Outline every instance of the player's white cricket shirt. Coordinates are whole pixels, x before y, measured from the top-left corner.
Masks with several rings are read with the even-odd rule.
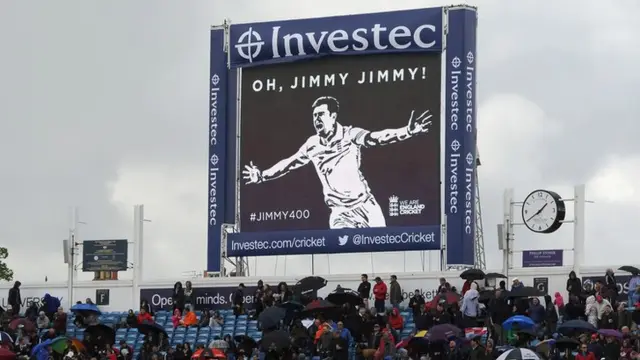
[[[300,149],[301,156],[313,162],[322,185],[326,204],[334,211],[346,211],[360,204],[371,196],[371,192],[369,186],[360,170],[361,158],[361,146],[363,139],[369,132],[364,129],[337,124],[336,134],[326,145],[322,143],[318,135],[311,136]]]

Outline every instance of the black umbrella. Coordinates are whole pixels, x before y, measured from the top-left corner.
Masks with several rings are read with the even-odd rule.
[[[570,320],[560,325],[557,329],[558,332],[565,335],[571,335],[575,333],[587,332],[594,333],[598,331],[593,325],[586,321],[582,320]]]
[[[287,311],[299,311],[303,310],[305,306],[298,302],[294,301],[286,301],[288,302],[281,303],[277,305],[277,307],[285,309]]]
[[[273,351],[280,352],[286,350],[290,348],[291,342],[290,337],[288,333],[282,330],[277,330],[275,331],[271,331],[264,334],[260,343],[260,347],[262,351],[267,352]]]
[[[115,344],[115,330],[107,325],[100,324],[88,326],[84,331],[85,337],[86,338],[88,334],[91,340],[92,339],[91,343],[100,345],[104,345],[108,344],[112,345]]]
[[[561,337],[555,341],[555,347],[559,349],[568,349],[566,348],[572,349],[581,344],[578,340],[568,337]]]
[[[323,288],[327,285],[327,280],[321,277],[317,276],[310,276],[302,279],[298,281],[295,285],[295,293],[299,295],[305,295],[316,291]]]
[[[147,335],[151,334],[153,337],[154,333],[156,335],[162,334],[167,337],[168,337],[168,335],[164,328],[155,322],[145,321],[144,322],[136,325],[140,333]]]
[[[427,339],[431,342],[446,341],[453,337],[459,337],[462,333],[461,329],[451,324],[442,324],[431,327],[427,334]]]
[[[493,272],[485,274],[485,279],[507,279],[507,275],[506,277],[504,274]]]
[[[507,296],[509,298],[516,298],[533,297],[537,297],[546,295],[544,292],[536,288],[528,286],[524,286],[511,291],[509,293]]]
[[[321,314],[327,317],[338,310],[341,310],[336,305],[326,300],[315,300],[308,304],[303,311],[299,313],[302,318],[309,316],[313,316],[317,314]]]
[[[336,305],[340,305],[349,304],[353,306],[359,306],[363,304],[363,301],[358,292],[351,290],[352,289],[339,288],[334,291],[325,298],[330,302]]]
[[[467,280],[471,280],[471,281],[484,279],[486,277],[485,276],[484,272],[480,269],[468,269],[466,270],[460,274],[460,278]]]
[[[619,270],[631,273],[633,275],[639,275],[640,273],[640,269],[639,269],[636,267],[628,265],[624,265],[626,266],[622,266],[617,270]]]
[[[285,318],[286,314],[286,310],[282,308],[278,307],[273,307],[273,306],[266,309],[259,314],[258,320],[262,329],[270,329],[278,327],[279,323]]]
[[[496,290],[483,290],[479,292],[479,297],[478,301],[485,304],[492,300],[496,299]],[[505,299],[509,296],[509,291],[503,290],[502,289],[500,296],[501,299]]]
[[[234,337],[234,339],[238,345],[238,348],[243,349],[244,349],[246,353],[250,353],[252,349],[256,347],[257,343],[254,339],[246,335],[238,335]]]

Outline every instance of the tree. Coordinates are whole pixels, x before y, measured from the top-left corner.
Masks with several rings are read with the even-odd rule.
[[[8,252],[7,248],[3,247],[0,247],[0,280],[8,281],[12,281],[13,279],[13,272],[12,270],[8,268],[7,264],[2,260],[5,260],[8,256]]]

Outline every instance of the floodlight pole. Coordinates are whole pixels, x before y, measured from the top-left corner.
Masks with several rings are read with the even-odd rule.
[[[68,269],[67,290],[68,294],[67,295],[69,307],[73,306],[74,286],[74,281],[76,269],[75,268],[75,258],[77,246],[76,247],[76,242],[79,241],[78,233],[79,217],[79,212],[77,207],[72,207],[70,214],[69,241],[69,258]]]

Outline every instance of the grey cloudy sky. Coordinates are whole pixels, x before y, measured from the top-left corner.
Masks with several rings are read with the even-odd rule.
[[[338,0],[204,1],[9,1],[0,4],[0,204],[0,245],[10,248],[9,263],[22,281],[66,279],[60,240],[67,236],[69,205],[81,207],[82,238],[131,238],[133,203],[144,203],[151,222],[146,228],[144,266],[147,278],[174,277],[187,270],[202,270],[205,266],[209,26],[230,18],[236,23],[437,6],[446,3],[420,0]],[[570,197],[573,183],[586,183],[589,198],[597,202],[588,207],[587,256],[591,265],[633,262],[636,254],[615,249],[636,242],[637,232],[630,226],[640,218],[640,191],[634,180],[640,176],[639,103],[635,98],[640,82],[636,64],[640,53],[640,25],[634,17],[640,9],[638,1],[486,1],[472,3],[479,6],[479,146],[483,165],[480,172],[488,265],[500,266],[494,226],[501,218],[503,188],[514,187],[520,199],[534,188],[550,188]],[[394,254],[317,256],[316,268],[319,272],[358,273],[373,271],[420,270],[420,254]],[[569,248],[572,234],[569,225],[552,235],[536,237],[519,228],[516,234],[519,248]],[[309,256],[252,261],[263,274],[300,274],[310,272]]]

